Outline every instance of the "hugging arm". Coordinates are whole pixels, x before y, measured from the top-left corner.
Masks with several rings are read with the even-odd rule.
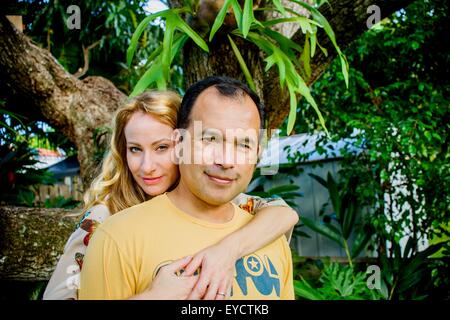
[[[64,251],[60,258],[56,267],[48,283],[43,296],[43,300],[78,300],[77,293],[79,284],[80,270],[83,262],[83,258],[86,251],[88,241],[97,226],[103,222],[110,214],[106,206],[102,205],[96,205],[87,211],[73,233],[72,233],[65,246]]]
[[[234,274],[234,267],[236,260],[257,250],[269,244],[285,234],[289,241],[293,228],[298,221],[298,214],[292,209],[281,199],[275,199],[267,200],[257,197],[253,197],[241,194],[233,201],[243,209],[255,215],[253,219],[246,225],[227,236],[219,242],[202,250],[195,255],[191,262],[186,268],[186,276],[192,275],[201,265],[202,270],[200,277],[189,298],[192,299],[225,299],[224,293],[229,296]]]

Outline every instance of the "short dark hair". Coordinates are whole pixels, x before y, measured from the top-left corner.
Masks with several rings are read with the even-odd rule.
[[[221,76],[210,76],[190,86],[186,92],[182,100],[178,117],[177,128],[186,129],[189,124],[191,111],[199,95],[209,87],[215,87],[220,94],[226,97],[235,98],[240,96],[248,95],[256,105],[260,116],[260,128],[263,129],[264,125],[264,106],[257,94],[242,82],[232,78]]]

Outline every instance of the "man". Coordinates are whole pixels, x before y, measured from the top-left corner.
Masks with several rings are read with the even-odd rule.
[[[263,121],[262,106],[257,96],[246,86],[235,80],[222,77],[209,77],[195,84],[188,89],[182,101],[178,124],[179,141],[177,147],[180,152],[180,182],[174,190],[116,214],[98,228],[89,245],[82,272],[79,299],[126,299],[147,289],[160,269],[172,261],[194,253],[214,243],[249,222],[252,216],[230,202],[235,197],[246,189],[251,179],[260,150],[259,134]],[[284,235],[271,244],[236,262],[232,299],[294,299],[291,253]]]

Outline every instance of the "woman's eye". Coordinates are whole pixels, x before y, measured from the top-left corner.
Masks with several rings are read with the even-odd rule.
[[[141,151],[141,149],[137,147],[130,147],[129,149],[131,153],[135,153]]]
[[[241,144],[240,146],[246,149],[251,149],[250,145],[246,144]]]

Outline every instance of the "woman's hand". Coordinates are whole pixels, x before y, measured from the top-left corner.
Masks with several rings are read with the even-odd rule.
[[[208,247],[202,250],[195,255],[192,260],[187,266],[184,273],[187,276],[192,276],[200,267],[201,270],[199,278],[188,299],[222,300],[230,297],[232,284],[234,276],[234,268],[236,260],[239,258],[238,247],[235,242],[224,240],[216,244]]]
[[[168,265],[162,267],[153,281],[148,290],[131,298],[134,300],[183,300],[187,299],[198,279],[198,276],[194,276],[192,275],[188,276],[183,272],[179,277],[175,273],[185,268],[188,263],[192,261],[192,257],[186,257],[175,261]]]

